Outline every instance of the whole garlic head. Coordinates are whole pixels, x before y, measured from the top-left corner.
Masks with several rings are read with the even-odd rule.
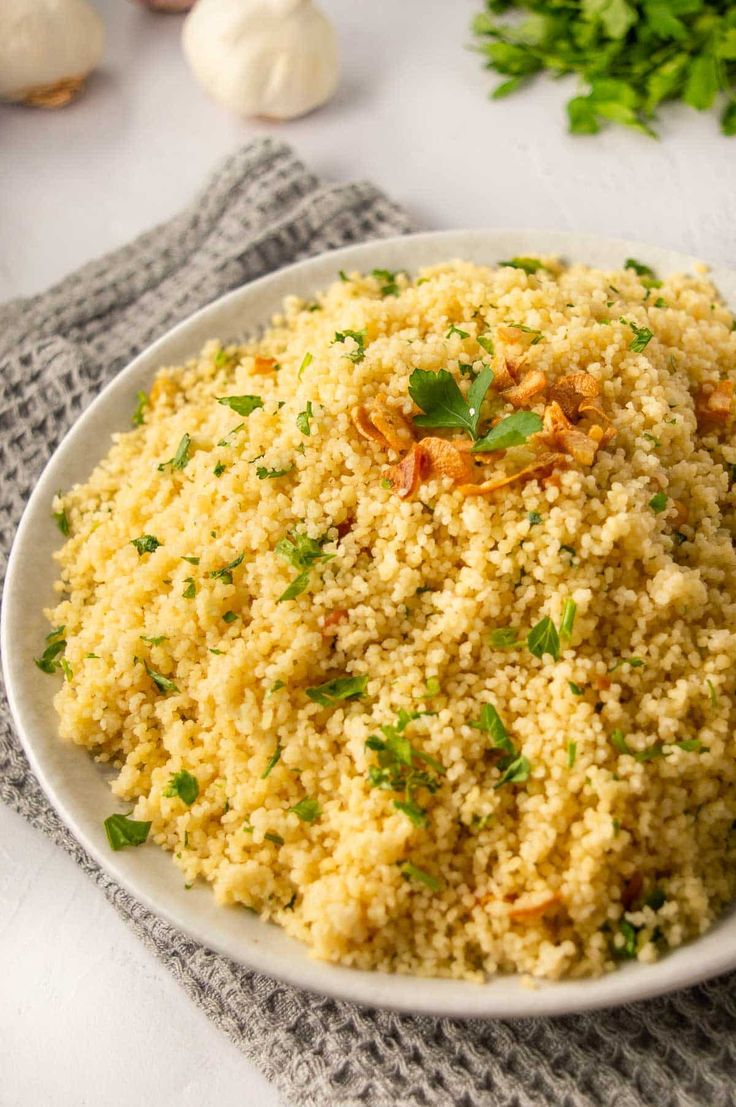
[[[193,72],[205,90],[216,100],[242,115],[289,119],[307,113],[329,99],[338,84],[339,67],[336,37],[329,21],[310,0],[199,0],[185,20],[183,31],[183,48]]]
[[[86,77],[100,61],[104,48],[104,28],[99,15],[87,0],[0,0],[0,98],[42,107],[59,107],[68,102],[81,92]]]

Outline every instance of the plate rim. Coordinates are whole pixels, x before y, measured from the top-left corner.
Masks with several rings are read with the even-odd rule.
[[[13,641],[16,582],[23,580],[22,552],[39,519],[48,515],[48,489],[77,437],[107,405],[120,408],[127,384],[131,395],[140,378],[173,361],[161,357],[164,350],[191,342],[187,356],[194,356],[202,342],[193,333],[233,305],[278,288],[277,299],[289,294],[288,283],[311,284],[312,292],[326,285],[346,263],[360,269],[360,258],[400,254],[418,247],[437,253],[436,263],[458,257],[464,240],[501,252],[493,243],[502,240],[519,243],[519,254],[533,237],[537,253],[562,255],[576,261],[575,251],[590,255],[600,250],[633,256],[679,272],[705,263],[686,253],[632,240],[572,232],[526,229],[469,228],[401,235],[345,246],[296,262],[230,290],[183,319],[142,350],[100,390],[67,431],[39,474],[18,525],[9,554],[0,621],[0,648],[8,702],[17,735],[44,794],[66,826],[100,867],[138,902],[190,938],[256,972],[264,973],[292,986],[350,1002],[409,1013],[464,1018],[512,1018],[572,1014],[650,998],[713,978],[736,967],[736,916],[730,951],[717,949],[702,958],[695,952],[729,923],[729,911],[704,934],[651,966],[637,963],[595,979],[541,983],[535,990],[524,989],[517,976],[495,977],[485,984],[363,971],[305,957],[303,944],[287,938],[301,953],[285,963],[282,953],[265,951],[253,927],[264,927],[262,920],[245,919],[252,933],[241,950],[207,933],[183,911],[161,903],[139,881],[127,855],[140,851],[108,852],[103,833],[96,838],[86,830],[58,787],[41,754],[42,740],[30,733],[22,700],[23,675],[17,668]],[[736,271],[714,264],[707,274],[718,286],[727,285],[736,304]],[[93,763],[88,751],[53,738],[60,747]],[[152,845],[174,874],[168,851]],[[200,888],[214,905],[214,896],[208,884]],[[331,278],[317,276],[335,264]],[[103,435],[105,450],[109,447],[109,435]],[[104,783],[109,799],[118,802]],[[433,264],[429,260],[406,264]],[[217,913],[229,910],[215,905]],[[515,997],[506,985],[515,986]]]

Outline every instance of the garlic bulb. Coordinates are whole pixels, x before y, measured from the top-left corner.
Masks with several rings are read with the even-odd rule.
[[[53,108],[63,106],[82,91],[86,77],[100,61],[104,47],[104,31],[101,19],[88,0],[0,0],[0,99],[22,102],[33,106]]]
[[[242,115],[289,119],[306,113],[325,102],[335,91],[339,74],[337,43],[331,24],[311,0],[199,0],[184,22],[183,48],[193,72],[206,91],[216,100]]]

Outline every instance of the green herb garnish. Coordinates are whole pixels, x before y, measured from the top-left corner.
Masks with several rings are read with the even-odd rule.
[[[196,595],[196,588],[193,577],[190,576],[185,579],[186,587],[182,593],[182,597],[188,599],[193,599]]]
[[[304,356],[297,373],[298,380],[301,380],[303,373],[309,366],[313,361],[313,356],[310,352],[306,352]]]
[[[660,513],[666,509],[668,500],[666,495],[664,492],[660,491],[653,496],[648,502],[648,506],[657,514]]]
[[[136,403],[132,417],[132,422],[134,426],[141,426],[144,422],[144,415],[145,409],[150,403],[148,395],[143,391],[138,391],[136,397]]]
[[[538,525],[543,522],[542,515],[535,511],[533,511],[528,513],[527,518],[530,526]]]
[[[401,270],[393,272],[386,269],[373,269],[371,274],[375,279],[381,283],[380,293],[384,296],[398,296],[400,292],[396,279]]]
[[[45,673],[52,674],[61,668],[61,657],[67,645],[64,635],[66,628],[62,625],[53,629],[46,637],[47,644],[39,658],[34,658],[35,664]]]
[[[136,549],[139,557],[146,553],[152,553],[163,544],[154,536],[149,534],[145,534],[135,539],[131,540],[129,544],[133,544]]]
[[[445,335],[445,338],[448,339],[454,334],[462,339],[466,339],[469,337],[469,333],[461,329],[454,324],[451,324]]]
[[[446,370],[433,371],[414,370],[409,381],[409,395],[424,414],[414,417],[414,423],[421,427],[435,427],[458,428],[465,431],[475,440],[478,436],[478,428],[483,400],[493,379],[493,370],[487,365],[477,376],[470,387],[466,400],[453,376]]]
[[[165,694],[173,692],[179,693],[179,689],[172,680],[154,670],[146,663],[144,665],[146,673],[154,683],[159,691]]]
[[[311,431],[310,420],[313,416],[312,402],[307,400],[306,409],[297,415],[296,422],[297,427],[301,432],[304,435],[308,437],[311,436]]]
[[[356,344],[356,349],[342,356],[356,364],[360,363],[365,357],[365,349],[366,333],[365,329],[358,331],[345,329],[347,330],[335,333],[333,344],[345,342],[346,338],[352,338]]]
[[[548,653],[555,661],[559,661],[560,643],[558,631],[550,617],[546,616],[535,625],[530,631],[527,638],[527,645],[531,653],[541,659]]]
[[[229,610],[224,613],[222,617],[224,622],[228,624],[234,622],[238,617],[236,613],[231,610]]]
[[[215,476],[219,478],[226,470],[226,466],[222,463],[218,462],[213,470]]]
[[[534,274],[541,269],[546,271],[548,267],[538,259],[531,257],[514,257],[508,260],[502,260],[498,262],[498,267],[508,267],[520,269],[530,275]]]
[[[255,410],[263,407],[263,401],[260,396],[247,394],[238,396],[225,396],[217,398],[217,402],[228,407],[238,414],[245,417],[250,415]]]
[[[294,599],[308,587],[311,568],[317,560],[331,560],[336,555],[324,553],[322,549],[322,540],[315,540],[303,534],[293,533],[278,542],[275,548],[275,552],[286,560],[294,567],[302,571],[299,574],[280,597],[277,602]]]
[[[530,436],[542,430],[543,423],[541,417],[534,412],[526,411],[517,411],[503,419],[489,430],[486,434],[473,445],[472,452],[477,453],[508,449],[513,446],[525,444]]]
[[[269,775],[275,766],[280,760],[283,748],[277,740],[277,744],[273,753],[266,766],[265,770],[261,775],[261,779],[266,779]]]
[[[195,801],[199,794],[199,787],[197,778],[186,770],[180,770],[172,775],[162,794],[167,797],[179,797],[187,806],[191,806]]]
[[[616,948],[616,952],[619,957],[626,959],[634,959],[637,955],[637,941],[638,929],[626,920],[621,920],[619,924],[619,931],[623,935],[624,941],[623,945]]]
[[[513,760],[506,770],[501,778],[494,786],[494,790],[499,788],[508,783],[522,783],[527,781],[531,772],[531,765],[528,759],[524,756],[520,755]]]
[[[429,697],[433,697],[441,693],[441,687],[439,679],[436,677],[429,677],[426,681],[425,685],[426,695]]]
[[[70,527],[68,517],[64,508],[60,512],[52,512],[52,516],[59,530],[64,537],[68,537],[70,532]]]
[[[713,683],[710,679],[707,679],[706,682],[708,689],[711,706],[715,708],[718,704],[718,696],[717,692]]]
[[[633,270],[638,276],[652,279],[656,279],[656,275],[653,269],[646,265],[632,258],[627,258],[623,268]]]
[[[577,753],[577,743],[574,741],[569,741],[567,747],[567,766],[571,769],[575,764]]]
[[[368,774],[370,786],[403,794],[403,800],[394,800],[394,807],[406,815],[416,827],[428,826],[429,818],[426,809],[417,804],[414,797],[417,790],[423,789],[433,795],[439,787],[438,776],[445,773],[444,766],[431,756],[413,746],[405,733],[407,726],[426,712],[407,712],[402,709],[398,714],[395,725],[381,725],[382,738],[372,734],[366,741],[366,748],[378,753],[378,764],[370,766]]]
[[[582,696],[584,693],[584,689],[579,685],[572,681],[567,682],[571,692],[575,696]]]
[[[168,466],[172,469],[183,470],[190,460],[189,452],[191,443],[191,438],[189,434],[185,433],[180,441],[174,456],[169,460],[158,465],[158,471],[164,471]]]
[[[577,608],[575,601],[568,597],[565,602],[563,608],[559,631],[559,637],[561,641],[569,641],[571,639]]]
[[[244,553],[242,553],[225,566],[208,572],[207,575],[209,578],[218,579],[227,584],[232,584],[233,581],[232,570],[238,567],[243,561],[244,557]]]
[[[311,823],[315,821],[321,814],[321,807],[317,800],[309,797],[305,797],[296,804],[289,808],[288,811],[297,815],[301,821]]]
[[[633,341],[629,344],[629,349],[635,352],[642,352],[647,346],[654,336],[652,331],[645,327],[639,327],[633,322],[622,319],[621,321],[627,324],[631,329],[634,335]]]
[[[496,709],[492,704],[487,703],[482,706],[479,719],[468,724],[472,727],[488,734],[494,747],[502,750],[509,754],[515,756],[517,752]]]
[[[489,638],[490,644],[493,648],[500,649],[510,649],[521,645],[517,629],[510,627],[498,628],[491,631]]]
[[[285,469],[270,469],[260,466],[256,468],[256,474],[259,480],[278,478],[289,474],[293,470],[294,466],[292,465]]]
[[[270,832],[266,832],[264,835],[264,839],[279,847],[284,846],[284,841],[283,837],[276,833]]]
[[[336,678],[317,686],[305,688],[306,694],[310,700],[325,707],[333,707],[342,701],[352,701],[363,697],[368,679],[367,675],[357,677],[348,677]]]
[[[417,866],[409,860],[401,863],[400,870],[405,879],[418,881],[434,892],[439,891],[442,885],[440,880]]]
[[[114,851],[118,851],[128,846],[139,846],[147,840],[151,825],[151,821],[141,821],[133,820],[122,814],[114,814],[104,820],[104,826],[109,844]]]

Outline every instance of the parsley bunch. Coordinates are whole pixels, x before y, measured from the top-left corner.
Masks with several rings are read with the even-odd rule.
[[[488,66],[505,77],[491,95],[498,99],[520,88],[538,73],[546,71],[556,76],[574,72],[582,82],[581,92],[566,104],[571,133],[597,134],[603,120],[620,123],[653,135],[651,123],[661,103],[679,99],[700,111],[721,103],[721,129],[725,135],[736,135],[736,7],[728,0],[502,0],[486,0],[486,11],[475,18],[472,28]],[[511,19],[496,18],[513,11]]]

